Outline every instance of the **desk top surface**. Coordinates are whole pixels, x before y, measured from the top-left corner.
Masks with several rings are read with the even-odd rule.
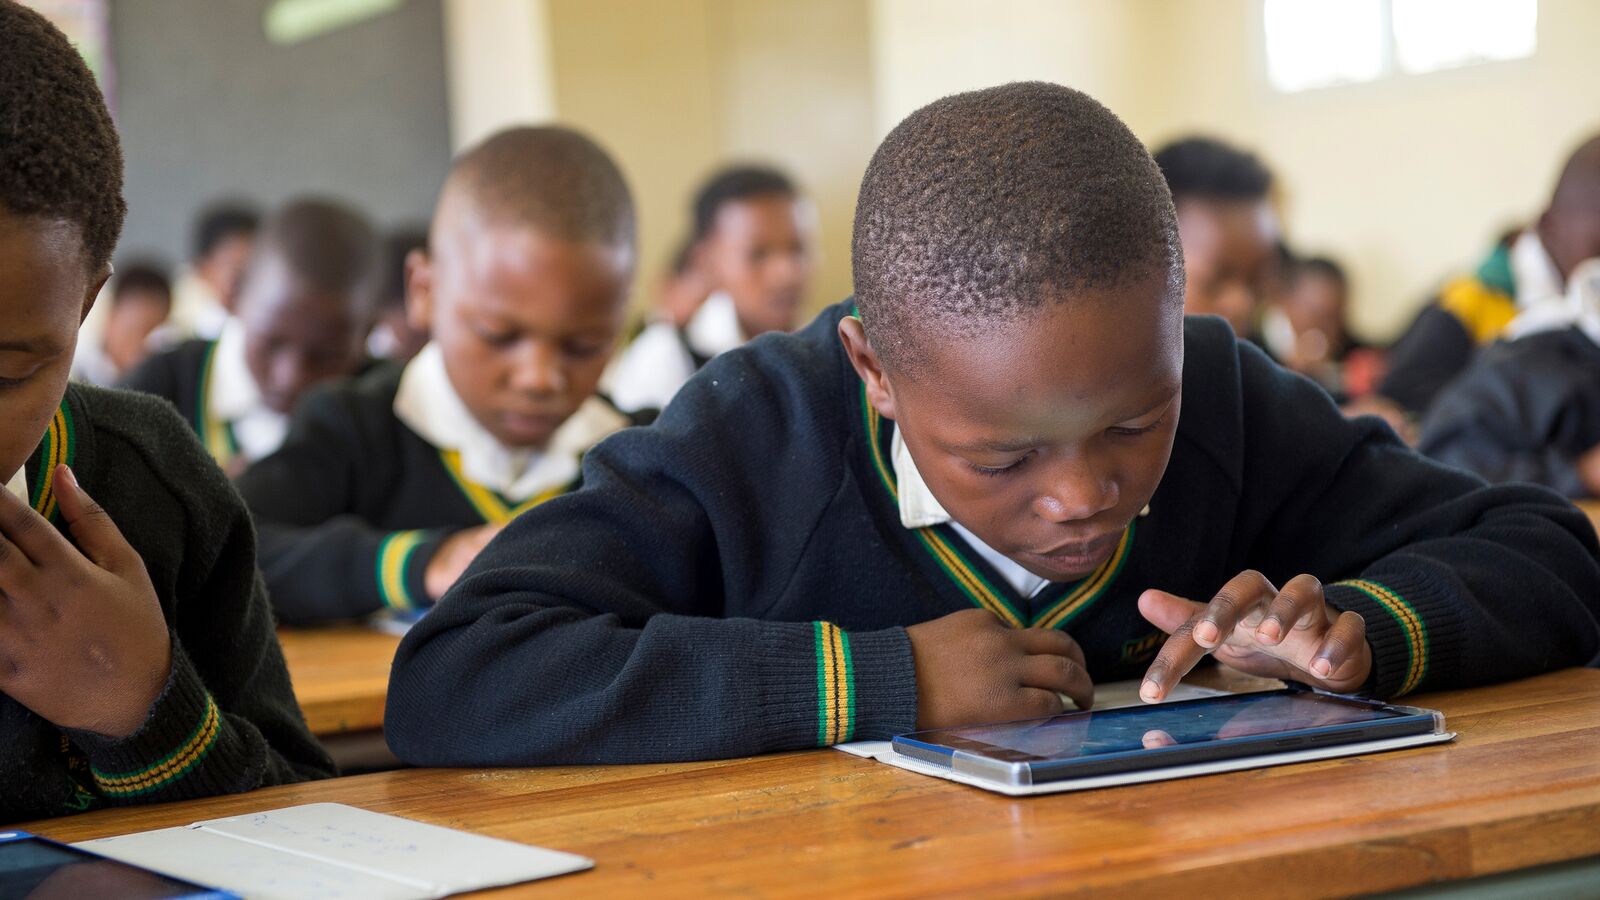
[[[400,637],[359,626],[342,626],[310,629],[280,629],[279,636],[297,699],[313,733],[321,737],[350,732],[374,731],[382,728],[390,668]]]
[[[1460,737],[1454,744],[1073,794],[1010,799],[828,750],[692,764],[507,770],[410,770],[369,775],[173,805],[102,811],[24,827],[58,839],[79,840],[309,802],[341,802],[488,835],[584,854],[597,860],[595,871],[509,889],[508,893],[602,895],[736,893],[763,895],[866,893],[1146,894],[1299,896],[1361,893],[1491,873],[1600,854],[1600,670],[1573,669],[1503,686],[1416,697],[1413,703],[1442,709]]]

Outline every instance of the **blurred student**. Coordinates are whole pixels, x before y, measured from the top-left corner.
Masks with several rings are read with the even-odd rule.
[[[239,292],[236,313],[215,340],[193,340],[150,358],[125,379],[124,386],[165,398],[175,404],[219,464],[232,476],[277,449],[287,432],[289,415],[302,395],[316,383],[352,374],[364,363],[365,340],[371,325],[379,253],[376,235],[363,216],[335,202],[307,198],[289,203],[269,219]]]
[[[1420,457],[1371,420],[1346,421],[1321,389],[1279,367],[1213,317],[1185,317],[1177,214],[1150,154],[1118,118],[1088,96],[1053,84],[1019,83],[945,98],[916,111],[883,139],[862,180],[851,247],[856,292],[796,334],[772,336],[721,356],[694,377],[653,426],[618,433],[585,458],[583,487],[515,519],[400,645],[392,669],[384,734],[399,758],[418,765],[522,765],[651,762],[732,756],[887,737],[916,729],[1052,715],[1070,699],[1089,707],[1096,682],[1142,676],[1141,697],[1158,702],[1206,655],[1247,671],[1375,697],[1478,684],[1591,662],[1600,650],[1600,548],[1586,518],[1555,494],[1533,486],[1496,486]]]
[[[1176,203],[1186,274],[1185,313],[1191,315],[1217,315],[1225,319],[1238,337],[1247,338],[1255,334],[1258,310],[1275,277],[1279,228],[1277,217],[1269,201],[1273,177],[1257,157],[1217,140],[1194,136],[1167,145],[1153,154]]]
[[[1569,277],[1566,309],[1553,305],[1523,314],[1509,329],[1514,338],[1483,349],[1462,375],[1441,392],[1424,422],[1421,450],[1442,461],[1474,472],[1493,482],[1524,481],[1546,485],[1573,499],[1600,497],[1600,259],[1599,255],[1580,264]]]
[[[113,386],[148,357],[151,336],[169,317],[172,304],[171,283],[162,268],[154,263],[135,262],[122,265],[113,273],[108,310],[97,333],[82,332],[73,363],[73,377],[80,381],[105,387]]]
[[[671,266],[658,284],[655,299],[654,314],[658,320],[669,324],[676,329],[685,329],[712,292],[711,282],[706,273],[701,257],[700,244],[691,239],[685,240],[673,257]]]
[[[1417,416],[1425,412],[1442,389],[1466,368],[1480,348],[1498,339],[1519,313],[1547,304],[1563,305],[1567,279],[1581,261],[1600,255],[1600,135],[1590,139],[1568,158],[1558,179],[1550,203],[1532,227],[1522,232],[1508,247],[1501,241],[1473,273],[1450,280],[1421,312],[1389,351],[1389,369],[1379,391]]]
[[[93,76],[69,41],[41,16],[7,0],[0,2],[0,210],[0,502],[0,648],[0,824],[63,815],[104,807],[181,800],[331,775],[333,767],[307,729],[293,694],[256,569],[253,531],[246,508],[169,406],[149,398],[68,382],[80,322],[104,285],[125,214],[122,159],[116,131]]]
[[[428,233],[426,227],[398,228],[385,236],[382,280],[377,303],[377,318],[367,342],[368,353],[372,358],[405,362],[414,357],[428,342],[428,332],[413,325],[406,307],[406,271],[413,254],[427,254]]]
[[[172,344],[191,339],[214,340],[219,337],[233,310],[239,286],[252,255],[256,236],[260,226],[260,215],[254,207],[234,201],[224,201],[211,206],[201,212],[195,224],[191,262],[180,274],[175,288],[172,314],[161,335],[162,340]]]
[[[407,364],[390,363],[311,395],[296,414],[285,446],[243,475],[238,487],[258,519],[268,589],[282,619],[296,623],[348,618],[386,609],[426,609],[448,589],[479,551],[511,518],[575,487],[581,457],[599,441],[634,422],[595,393],[621,330],[634,263],[635,215],[625,180],[610,157],[586,136],[560,127],[505,130],[459,157],[446,180],[433,221],[429,252],[410,255],[408,307],[413,328],[433,334],[432,342]]]
[[[694,202],[693,259],[714,290],[682,327],[667,320],[648,327],[618,358],[603,387],[621,409],[663,408],[686,380],[711,359],[768,332],[786,332],[796,328],[813,269],[814,212],[787,176],[773,169],[759,166],[734,166],[714,174],[699,191]]]

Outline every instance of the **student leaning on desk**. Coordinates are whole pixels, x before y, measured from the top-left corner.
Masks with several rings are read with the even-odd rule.
[[[1213,317],[1183,319],[1183,265],[1171,197],[1147,151],[1112,113],[1078,91],[1026,82],[946,98],[916,112],[887,136],[869,166],[858,198],[852,260],[857,294],[796,335],[765,337],[715,360],[694,377],[654,427],[618,433],[586,457],[583,488],[513,521],[399,648],[385,723],[391,747],[408,763],[458,765],[619,762],[729,756],[888,736],[911,729],[1057,713],[1060,692],[1085,705],[1097,681],[1143,676],[1143,697],[1160,700],[1207,653],[1245,671],[1380,696],[1495,681],[1592,661],[1600,647],[1600,568],[1594,534],[1577,509],[1540,487],[1496,486],[1417,456],[1376,419],[1345,420],[1321,389],[1275,365]]]

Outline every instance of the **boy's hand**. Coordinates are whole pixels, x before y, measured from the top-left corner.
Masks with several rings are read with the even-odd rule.
[[[1062,693],[1086,710],[1093,703],[1093,687],[1085,667],[1083,651],[1070,636],[1052,629],[1012,629],[987,610],[973,608],[906,628],[913,653],[918,690],[918,727],[925,729],[1048,716],[1063,712]]]
[[[67,540],[44,518],[8,491],[0,490],[0,690],[58,727],[91,731],[118,739],[137,732],[166,685],[172,664],[169,628],[142,560],[109,517],[78,485],[69,468],[60,466],[52,475],[61,513],[78,546]]]
[[[1365,621],[1354,611],[1341,612],[1327,605],[1320,581],[1309,575],[1296,576],[1279,591],[1260,572],[1246,571],[1229,581],[1207,606],[1158,590],[1145,591],[1138,601],[1141,615],[1170,635],[1148,670],[1140,694],[1148,703],[1162,700],[1208,651],[1231,667],[1252,674],[1300,681],[1334,692],[1351,692],[1365,683],[1372,669],[1371,649],[1365,638]]]
[[[430,598],[436,601],[444,595],[483,549],[504,527],[499,524],[488,524],[457,532],[446,538],[429,562],[424,573],[424,586]]]

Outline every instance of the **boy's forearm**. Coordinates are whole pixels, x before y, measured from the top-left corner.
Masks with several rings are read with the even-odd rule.
[[[260,525],[260,563],[279,618],[288,623],[306,623],[355,618],[386,609],[418,609],[432,604],[423,582],[427,565],[450,530],[418,530],[388,531],[372,528],[353,516],[339,516],[317,527],[301,528],[265,522]]]

